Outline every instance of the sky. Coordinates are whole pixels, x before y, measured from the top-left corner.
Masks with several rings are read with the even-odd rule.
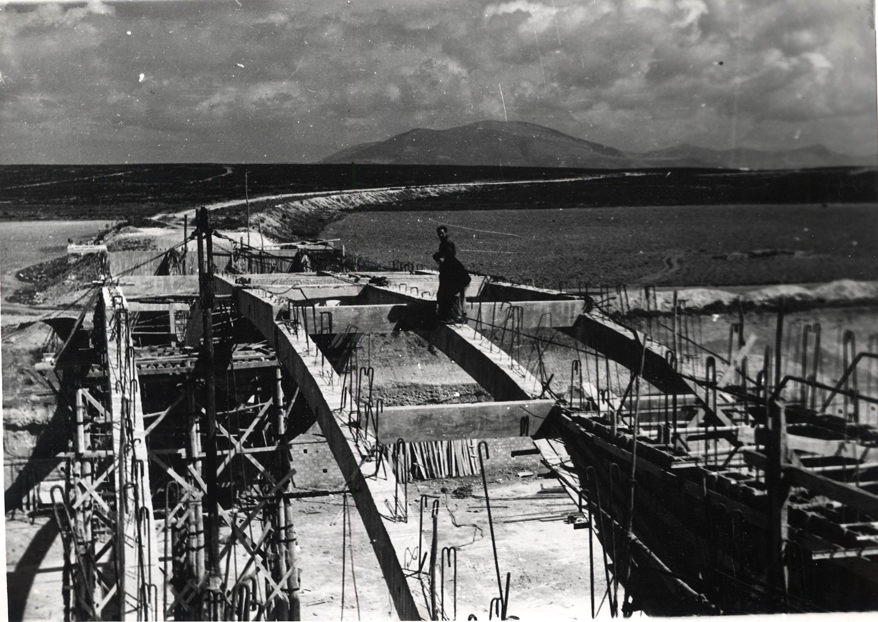
[[[574,136],[636,153],[688,143],[716,149],[739,147],[773,150],[823,144],[836,152],[860,155],[878,152],[874,18],[869,0],[315,0],[149,0],[61,4],[30,0],[14,3],[0,2],[0,164],[28,163],[247,162],[314,162],[352,144],[385,139],[414,128],[444,129],[486,119],[534,122]]]

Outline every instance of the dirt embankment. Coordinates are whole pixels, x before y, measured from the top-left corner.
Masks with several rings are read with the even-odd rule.
[[[455,184],[431,186],[406,187],[324,193],[301,197],[270,197],[260,201],[259,211],[251,216],[251,227],[270,237],[280,240],[317,236],[331,223],[344,217],[346,213],[364,208],[397,204],[403,202],[464,193],[475,189],[475,185]],[[212,214],[217,225],[227,228],[246,227],[246,214],[242,212],[240,202],[213,210]]]
[[[76,258],[62,257],[25,268],[17,273],[16,277],[26,285],[14,292],[9,298],[11,302],[37,306],[50,303],[54,306],[66,304],[78,299],[85,291],[93,287],[93,282],[103,278],[105,270],[101,255],[94,254]]]
[[[665,288],[661,290],[647,287],[633,287],[611,292],[608,298],[604,297],[601,306],[612,313],[628,313],[639,314],[660,313],[665,314],[672,313],[675,293],[680,307],[690,313],[707,314],[738,310],[739,307],[745,311],[774,310],[782,303],[787,311],[817,309],[827,307],[872,306],[878,305],[878,281],[837,280],[829,283],[805,285],[777,285],[753,288],[742,287],[728,288]]]

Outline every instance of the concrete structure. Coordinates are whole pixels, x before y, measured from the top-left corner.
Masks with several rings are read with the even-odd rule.
[[[523,443],[514,452],[538,454],[580,509],[571,522],[590,529],[604,545],[609,604],[614,613],[638,610],[663,615],[846,608],[838,601],[794,584],[789,573],[802,564],[802,586],[832,572],[835,588],[850,595],[850,608],[875,608],[873,563],[878,555],[878,498],[872,492],[867,454],[878,433],[852,419],[857,403],[878,401],[845,384],[801,378],[807,392],[784,392],[784,381],[748,380],[745,345],[725,364],[714,359],[697,371],[693,361],[675,360],[680,334],[664,343],[599,311],[590,297],[476,278],[469,291],[467,324],[443,326],[434,319],[438,275],[426,271],[294,274],[215,274],[209,236],[200,236],[197,276],[123,278],[115,295],[105,291],[97,309],[95,338],[57,356],[67,387],[119,425],[98,450],[82,436],[100,434],[101,418],[76,413],[68,491],[55,501],[70,553],[71,618],[122,617],[200,619],[241,618],[254,602],[264,618],[299,619],[296,521],[290,500],[303,492],[293,487],[297,464],[308,460],[296,439],[317,424],[336,465],[335,491],[354,501],[399,619],[440,619],[444,615],[436,602],[436,545],[411,552],[407,484],[413,477],[484,475],[485,441]],[[464,372],[491,397],[488,402],[386,406],[372,394],[375,369],[359,363],[365,335],[400,332],[414,334]],[[113,539],[81,541],[82,526],[105,500],[91,493],[112,476],[116,507],[105,512]],[[543,354],[557,345],[541,336],[546,330],[569,336],[577,345],[562,360],[570,371],[569,387],[545,372]],[[510,595],[503,585],[488,506],[496,575],[485,578],[492,609],[505,619]],[[829,403],[850,404],[851,420],[842,424],[806,405],[820,387]],[[843,471],[838,482],[823,474],[839,460],[858,472],[854,481]],[[101,573],[100,556],[112,553],[112,562],[127,572]],[[539,364],[522,359],[522,342],[534,343]],[[157,497],[165,504],[160,525],[153,515]],[[97,562],[80,551],[98,545]],[[120,602],[115,613],[105,606],[114,597]],[[90,365],[96,353],[103,357],[97,370]],[[106,394],[89,393],[101,382]],[[438,501],[431,516],[438,525]],[[259,253],[260,266],[272,259]]]

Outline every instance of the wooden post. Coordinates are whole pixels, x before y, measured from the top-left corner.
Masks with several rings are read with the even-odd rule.
[[[274,619],[283,620],[295,619],[290,617],[290,594],[284,578],[288,570],[288,556],[286,550],[287,513],[286,508],[288,501],[283,494],[286,490],[285,486],[277,492],[275,512],[276,516],[277,530],[273,537],[275,562],[272,569],[274,576],[274,580],[282,587],[281,597],[276,599],[272,615]],[[284,450],[282,446],[285,429],[285,423],[283,417],[283,394],[281,386],[281,373],[279,367],[275,367],[275,373],[272,403],[272,409],[275,420],[275,430],[274,441],[277,447],[278,457],[274,464],[278,466],[277,477],[283,477],[288,472],[284,468]]]
[[[87,413],[84,394],[87,389],[77,388],[75,396],[76,436],[74,448],[76,456],[73,461],[76,502],[79,509],[75,513],[75,523],[81,537],[86,544],[88,559],[95,560],[95,547],[92,532],[92,501],[90,495],[84,492],[76,482],[81,482],[88,487],[93,485],[92,471],[92,460],[83,456],[82,453],[91,449],[90,434],[85,422]],[[75,587],[75,591],[85,595],[87,605],[94,606],[101,601],[101,595],[97,589],[96,575],[98,570],[92,562],[81,570],[80,578],[84,581],[84,585]],[[75,576],[76,553],[71,549],[69,558],[67,559],[69,576]],[[73,603],[76,598],[75,593],[71,593],[67,598]],[[74,603],[73,609],[81,612],[81,607]],[[101,611],[95,611],[100,615]]]
[[[204,551],[204,530],[202,500],[202,494],[199,489],[199,485],[194,476],[191,475],[187,478],[190,484],[190,497],[189,504],[192,510],[188,520],[188,541],[187,554],[189,566],[194,575],[195,583],[199,584],[204,575],[205,568]],[[201,446],[198,422],[198,412],[192,382],[186,381],[188,438],[187,445],[187,462],[197,474],[201,476]]]
[[[185,275],[187,274],[187,262],[188,240],[188,215],[184,215],[184,232],[183,241],[184,245],[182,255],[182,274]]]
[[[209,226],[207,209],[202,208],[199,214],[199,278],[203,327],[203,346],[206,381],[206,450],[203,475],[207,486],[205,510],[207,514],[205,524],[205,536],[207,552],[207,570],[209,577],[209,590],[219,589],[221,579],[219,563],[219,524],[217,474],[217,442],[215,391],[216,386],[212,318],[214,299],[212,248],[212,238]]]
[[[780,384],[782,375],[783,332],[784,312],[784,298],[780,297],[779,301],[776,330],[775,346],[774,375],[774,383],[775,391]]]
[[[114,447],[114,460],[116,464],[114,475],[116,521],[114,527],[114,557],[116,589],[116,599],[119,609],[118,615],[120,620],[131,620],[134,610],[128,603],[129,592],[126,573],[129,561],[134,562],[128,555],[126,526],[129,520],[127,516],[130,501],[128,483],[128,447],[125,433],[126,423],[121,400],[114,399],[121,393],[113,383],[121,378],[123,384],[128,370],[124,369],[124,363],[128,357],[122,357],[123,363],[113,373],[112,368],[114,364],[111,352],[111,341],[115,339],[117,348],[121,351],[125,346],[125,329],[121,313],[117,314],[106,288],[104,294],[104,321],[107,344],[107,360],[106,395],[110,396],[108,412]]]
[[[766,480],[769,504],[770,543],[769,550],[769,579],[781,592],[786,603],[788,580],[788,570],[786,564],[786,546],[788,538],[788,506],[790,486],[784,473],[784,469],[788,462],[788,448],[786,431],[785,408],[781,405],[769,404],[769,439],[766,449],[767,457]]]
[[[677,328],[677,291],[675,288],[674,293],[674,317],[673,321],[674,337],[674,357],[680,357],[680,339],[679,332]]]
[[[438,548],[438,514],[435,509],[431,512],[432,524],[432,538],[429,562],[430,566],[428,574],[429,575],[430,595],[430,609],[432,620],[441,620],[437,607],[436,598],[437,592],[436,587],[436,556]]]
[[[76,390],[75,401],[76,429],[75,441],[74,446],[74,450],[77,455],[77,460],[80,460],[79,455],[87,449],[85,442],[85,406],[83,393],[84,389],[80,388]],[[81,491],[77,490],[78,496]]]
[[[247,219],[247,240],[248,250],[251,246],[250,229],[250,206],[249,201],[248,178],[248,173],[249,172],[245,171],[245,196]]]
[[[281,546],[277,556],[284,559],[284,573],[289,572],[289,576],[286,582],[286,589],[289,606],[287,620],[300,620],[300,611],[299,588],[296,547],[297,548],[297,536],[293,520],[291,500],[282,495],[280,500],[278,521]],[[277,440],[280,458],[280,477],[284,476],[291,471],[291,450],[283,445],[287,443],[286,432],[286,423],[283,406],[282,373],[279,365],[275,370],[274,397],[275,414],[277,423]],[[291,484],[288,480],[281,492],[291,492]]]

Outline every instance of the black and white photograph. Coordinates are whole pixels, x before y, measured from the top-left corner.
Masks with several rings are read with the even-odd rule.
[[[878,109],[875,0],[0,0],[0,318],[6,619],[14,622],[101,620],[582,620],[639,617],[819,614],[871,617],[878,613]]]

